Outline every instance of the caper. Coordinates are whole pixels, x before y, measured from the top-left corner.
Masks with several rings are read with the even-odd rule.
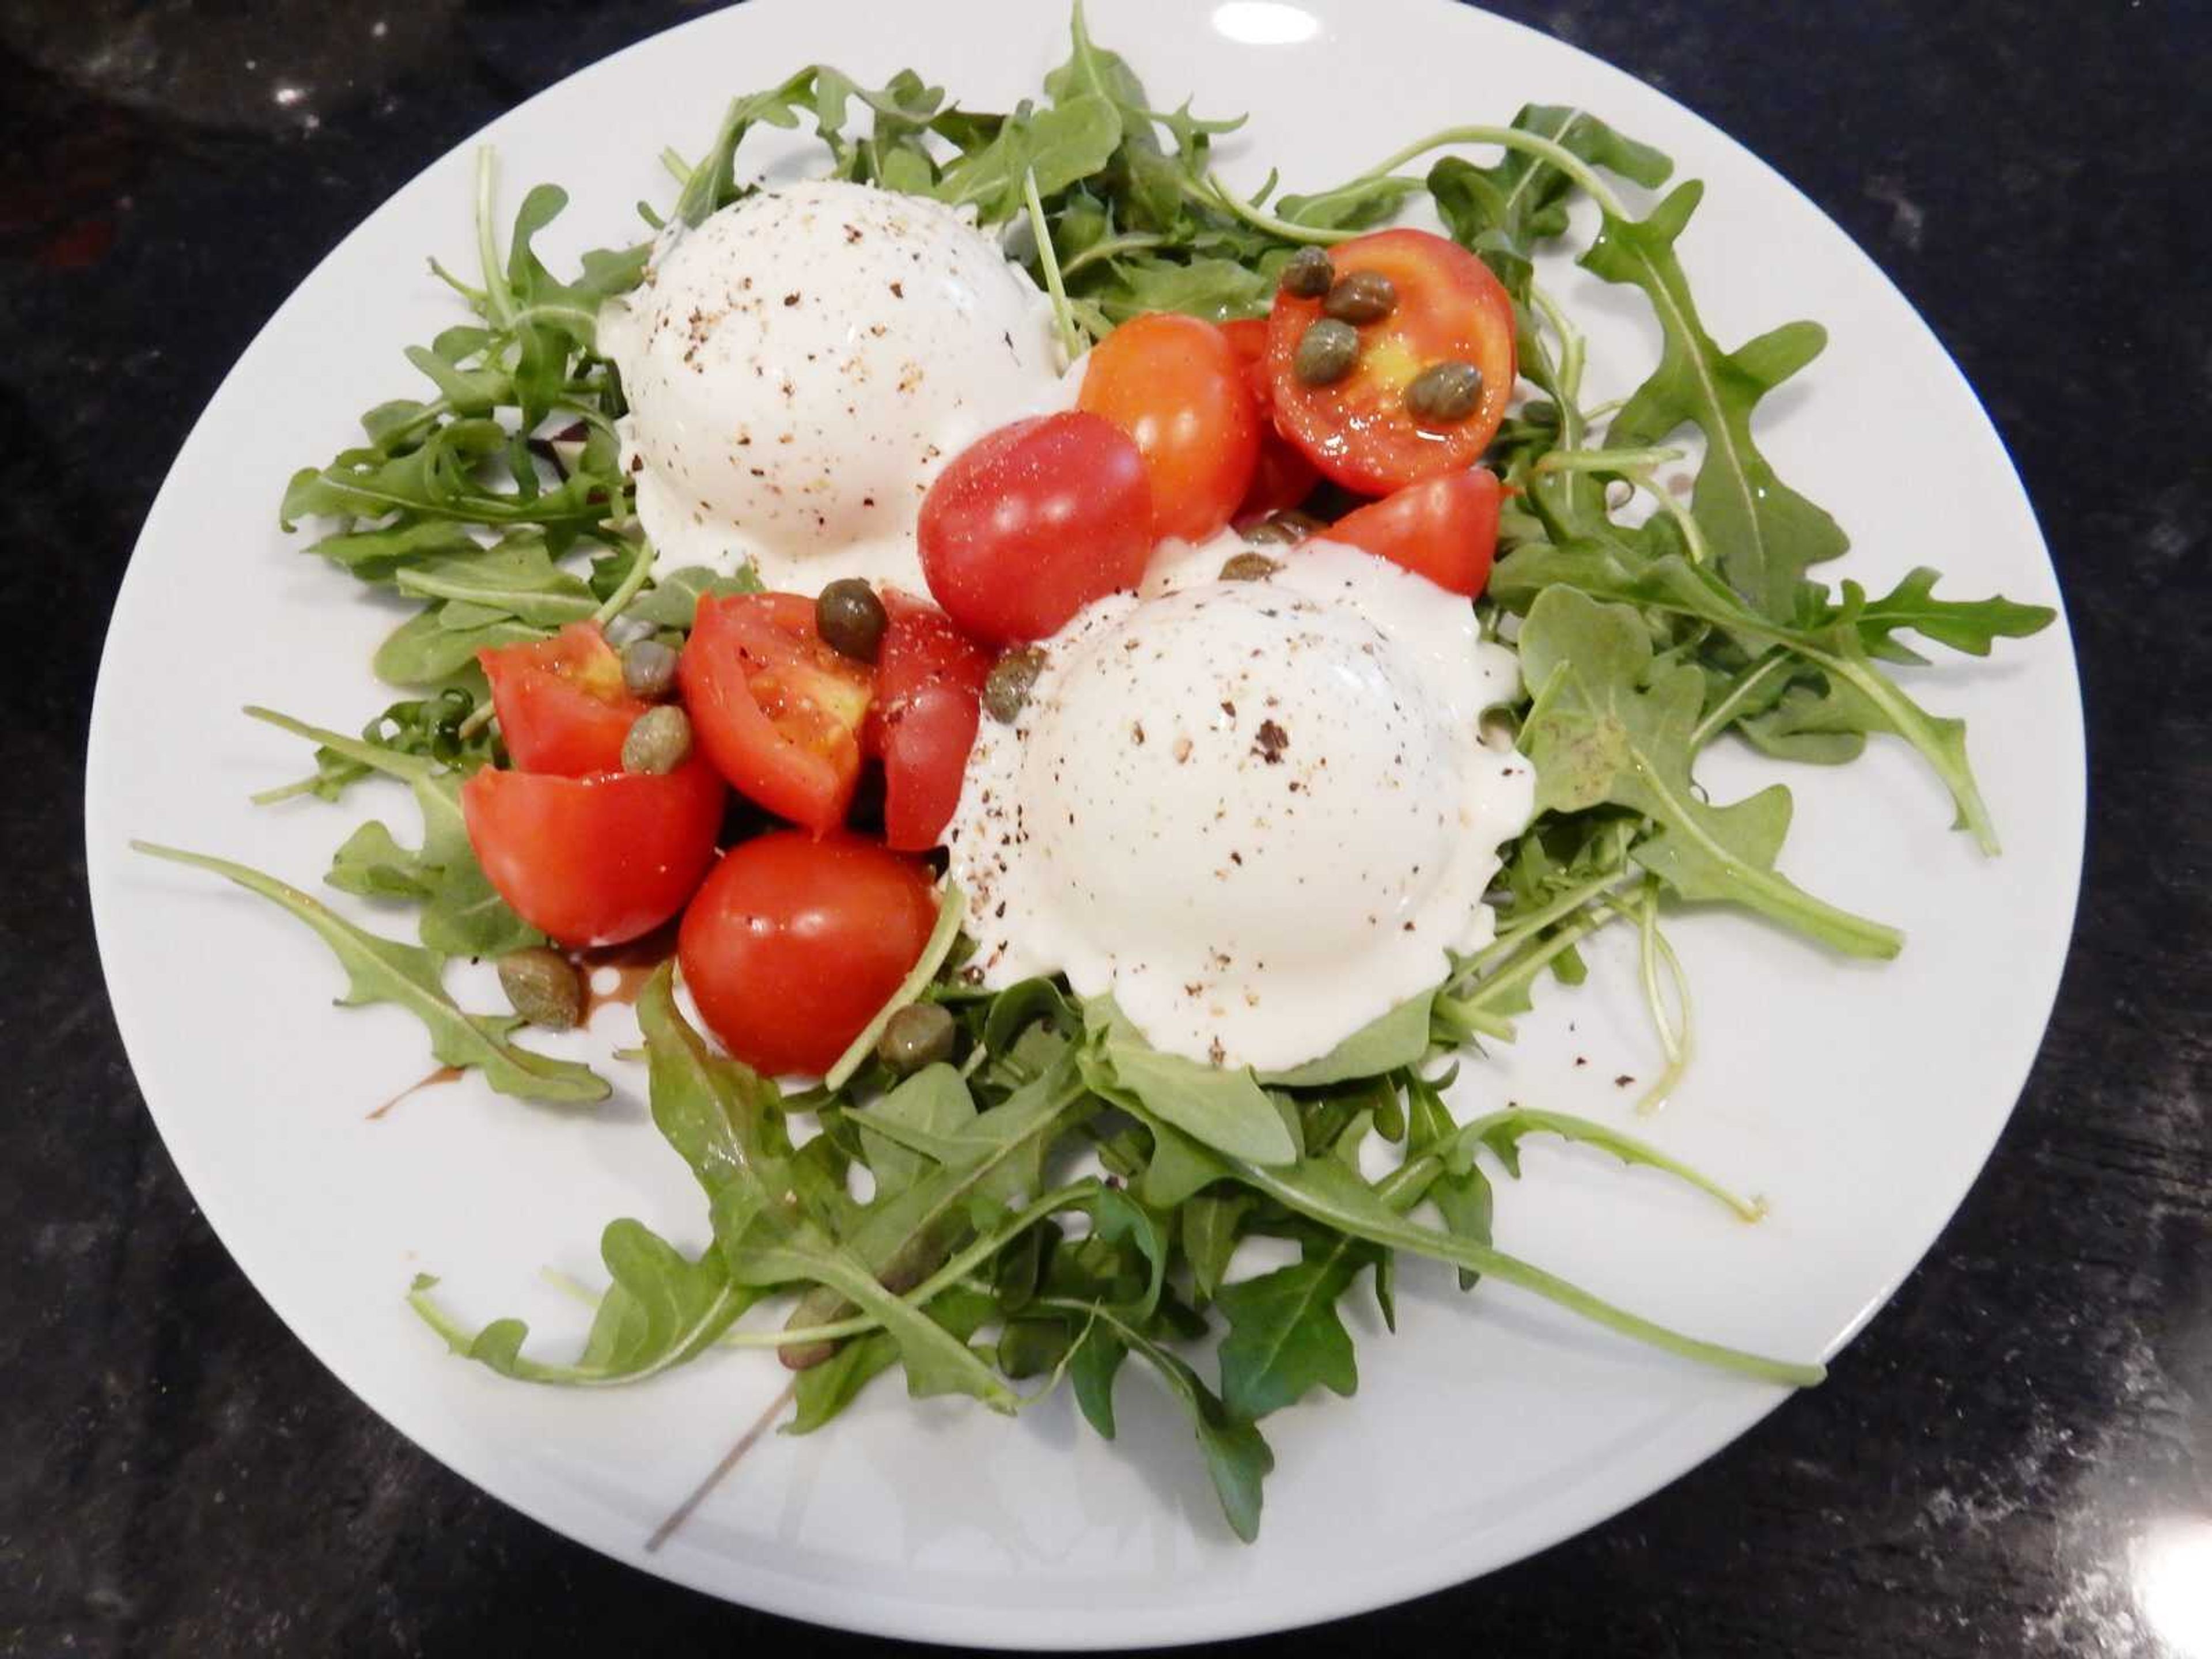
[[[897,1010],[886,1024],[877,1044],[877,1054],[885,1065],[900,1073],[909,1073],[948,1059],[953,1050],[956,1028],[952,1015],[941,1006],[932,1003],[914,1003]]]
[[[1378,271],[1359,270],[1340,277],[1329,287],[1322,307],[1326,316],[1355,325],[1371,323],[1385,318],[1396,307],[1397,295],[1394,282]]]
[[[1284,266],[1279,281],[1281,290],[1300,298],[1318,299],[1328,294],[1335,279],[1333,264],[1326,252],[1320,246],[1308,246],[1300,248]]]
[[[1485,382],[1481,369],[1463,360],[1451,359],[1433,363],[1420,372],[1407,386],[1404,396],[1407,409],[1419,422],[1449,424],[1465,420],[1475,411],[1482,399]]]
[[[1047,661],[1043,649],[1030,645],[1010,651],[1002,655],[988,673],[982,690],[982,705],[994,720],[1011,725],[1024,708],[1035,684]]]
[[[1279,562],[1257,552],[1245,551],[1231,556],[1220,568],[1219,580],[1230,581],[1253,581],[1267,580],[1282,568]]]
[[[690,757],[693,745],[691,726],[683,709],[674,705],[660,705],[647,711],[633,722],[623,744],[620,757],[623,771],[634,774],[665,774],[676,771]]]
[[[1333,384],[1351,373],[1357,362],[1360,347],[1358,333],[1350,324],[1339,320],[1322,319],[1310,325],[1299,338],[1293,356],[1293,373],[1300,384],[1314,386]]]
[[[842,655],[871,664],[877,659],[889,618],[882,602],[868,582],[860,578],[845,578],[830,583],[818,595],[816,609],[817,629],[822,639]]]
[[[512,951],[499,958],[496,974],[514,1011],[531,1024],[554,1031],[574,1028],[583,1016],[584,987],[580,974],[565,956],[548,947],[532,947]]]
[[[631,696],[653,701],[667,696],[674,685],[679,657],[674,649],[650,637],[634,641],[622,649],[622,666],[624,686]]]
[[[1258,545],[1293,546],[1328,528],[1322,520],[1296,509],[1274,512],[1240,532],[1246,542]]]

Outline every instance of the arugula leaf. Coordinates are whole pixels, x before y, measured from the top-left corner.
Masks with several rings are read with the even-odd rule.
[[[363,580],[380,584],[389,582],[400,568],[427,561],[473,553],[479,546],[465,526],[443,519],[425,520],[402,514],[391,524],[377,529],[336,532],[309,544],[305,550],[323,557]]]
[[[1213,1298],[1247,1222],[1256,1206],[1256,1200],[1249,1193],[1196,1194],[1184,1200],[1176,1211],[1179,1218],[1179,1244],[1190,1269],[1194,1290],[1201,1302]]]
[[[348,976],[348,993],[338,1000],[346,1007],[389,1002],[415,1015],[430,1036],[433,1056],[443,1065],[478,1071],[497,1093],[558,1103],[593,1103],[611,1092],[605,1080],[578,1062],[551,1059],[514,1043],[507,1035],[523,1024],[520,1017],[467,1015],[455,1005],[442,987],[441,958],[431,951],[369,934],[301,890],[267,875],[228,860],[134,840],[133,850],[215,873],[277,904],[314,931],[331,947]]]
[[[401,848],[380,823],[366,824],[341,848],[325,879],[339,889],[368,895],[416,898],[422,904],[417,934],[425,947],[443,956],[492,957],[543,942],[543,936],[520,918],[494,889],[475,857],[459,798],[463,775],[422,755],[410,754],[320,728],[265,708],[248,707],[246,714],[316,744],[353,764],[406,783],[422,817],[424,837],[419,851]]]
[[[1417,1063],[1426,1055],[1431,1040],[1433,991],[1407,1000],[1343,1040],[1326,1054],[1288,1070],[1259,1074],[1259,1082],[1272,1087],[1307,1087],[1330,1085],[1351,1079],[1373,1077]]]
[[[1024,176],[1034,175],[1040,195],[1050,197],[1103,168],[1121,143],[1123,125],[1115,105],[1106,97],[1087,94],[1037,110],[1024,103],[1002,122],[988,143],[961,157],[946,169],[935,193],[955,205],[975,205],[981,222],[991,223],[1011,218],[1021,210]]]
[[[709,595],[719,597],[760,592],[763,589],[754,567],[749,561],[735,574],[725,576],[708,567],[686,566],[656,578],[650,587],[630,602],[623,615],[661,628],[689,632],[694,626],[698,599]]]
[[[1228,1320],[1229,1331],[1219,1349],[1222,1401],[1231,1416],[1249,1421],[1296,1403],[1316,1387],[1349,1397],[1358,1388],[1352,1342],[1336,1307],[1361,1266],[1348,1237],[1306,1241],[1300,1261],[1247,1280],[1222,1285],[1213,1298]]]
[[[1182,1130],[1207,1147],[1261,1164],[1287,1164],[1299,1153],[1279,1109],[1248,1069],[1209,1066],[1152,1048],[1108,996],[1087,999],[1084,1015],[1095,1051],[1110,1072],[1112,1080],[1142,1101],[1151,1113]]]
[[[517,1380],[573,1386],[603,1386],[641,1381],[694,1358],[720,1339],[758,1293],[732,1284],[719,1256],[711,1250],[692,1261],[638,1221],[624,1218],[610,1223],[602,1237],[601,1255],[611,1278],[579,1358],[565,1365],[531,1358],[521,1352],[529,1328],[519,1318],[501,1318],[471,1334],[430,1295],[438,1280],[417,1274],[407,1297],[410,1307],[445,1340],[452,1352]]]
[[[795,1414],[780,1431],[794,1436],[813,1432],[842,1413],[869,1382],[898,1364],[900,1351],[896,1340],[879,1331],[846,1342],[827,1360],[799,1373],[795,1386]],[[992,1318],[994,1311],[988,1297],[956,1286],[933,1299],[925,1312],[956,1340],[964,1342]]]
[[[1996,638],[2027,638],[2045,629],[2057,617],[2051,607],[2018,605],[2000,596],[1973,601],[1937,599],[1933,592],[1940,573],[1923,566],[1910,572],[1890,593],[1878,599],[1865,599],[1854,583],[1844,583],[1844,603],[1824,608],[1820,626],[1847,620],[1856,625],[1863,646],[1871,654],[1882,654],[1899,632],[1910,630],[1957,651],[1978,657],[1989,656]]]
[[[537,628],[549,629],[592,617],[599,603],[584,580],[552,563],[541,533],[528,530],[508,536],[494,547],[460,556],[433,558],[397,570],[394,582],[403,594],[427,599],[465,602],[503,613]]]
[[[1528,300],[1537,244],[1565,234],[1572,181],[1556,165],[1523,150],[1505,149],[1498,162],[1482,168],[1458,156],[1446,156],[1432,165],[1424,182],[1451,235],[1485,260],[1518,301]],[[1672,162],[1662,153],[1626,137],[1584,110],[1528,104],[1516,113],[1511,127],[1549,140],[1592,165],[1603,167],[1647,188],[1656,188],[1672,173]]]
[[[395,629],[380,646],[371,662],[378,678],[395,686],[441,685],[472,669],[481,651],[550,638],[551,630],[517,620],[510,615],[478,611],[474,619],[465,618],[460,605],[447,604],[428,607]]]
[[[1888,957],[1903,943],[1896,931],[1844,912],[1804,892],[1771,868],[1790,817],[1789,792],[1778,785],[1727,808],[1706,805],[1690,775],[1690,741],[1704,699],[1703,678],[1689,664],[1656,662],[1644,623],[1631,606],[1601,605],[1571,588],[1556,587],[1543,592],[1531,606],[1520,640],[1522,674],[1535,702],[1523,726],[1520,743],[1538,769],[1538,809],[1572,812],[1610,802],[1651,819],[1656,833],[1632,849],[1636,860],[1691,900],[1720,899],[1741,903],[1848,954]]]
[[[1750,423],[1758,401],[1809,363],[1826,345],[1826,331],[1808,321],[1784,325],[1729,353],[1722,352],[1700,322],[1674,246],[1702,197],[1702,185],[1692,180],[1676,188],[1642,222],[1607,215],[1600,235],[1579,262],[1607,281],[1637,286],[1647,295],[1662,329],[1661,363],[1613,418],[1606,438],[1611,448],[1653,447],[1685,425],[1695,425],[1707,440],[1690,505],[1731,585],[1763,616],[1784,623],[1796,615],[1807,570],[1845,551],[1849,541],[1830,515],[1784,483],[1753,442]]]

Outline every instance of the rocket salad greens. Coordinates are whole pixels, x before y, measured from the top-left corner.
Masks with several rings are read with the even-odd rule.
[[[1213,171],[1212,141],[1241,124],[1158,108],[1123,58],[1091,41],[1077,9],[1069,58],[1011,112],[968,112],[908,70],[872,89],[823,64],[732,103],[703,157],[664,157],[679,187],[672,216],[695,225],[752,190],[739,156],[757,128],[812,129],[829,176],[969,207],[1048,292],[1071,352],[1157,310],[1225,322],[1264,312],[1289,261],[1427,208],[1510,295],[1524,400],[1509,413],[1485,458],[1506,488],[1496,560],[1479,612],[1521,655],[1517,742],[1536,769],[1539,817],[1505,855],[1494,942],[1320,1060],[1273,1075],[1157,1052],[1114,1004],[1042,979],[987,994],[966,974],[960,893],[945,885],[919,960],[818,1085],[791,1095],[712,1044],[684,1016],[664,964],[638,1002],[654,1124],[700,1181],[714,1240],[696,1260],[628,1218],[604,1232],[608,1285],[579,1355],[543,1358],[513,1319],[469,1328],[418,1278],[410,1300],[455,1351],[515,1379],[591,1387],[638,1381],[722,1347],[775,1347],[796,1370],[796,1433],[828,1424],[882,1372],[902,1369],[913,1395],[962,1394],[1011,1413],[1066,1381],[1090,1425],[1111,1438],[1116,1379],[1133,1355],[1184,1408],[1231,1528],[1257,1534],[1270,1413],[1358,1381],[1343,1298],[1370,1293],[1392,1323],[1396,1261],[1408,1253],[1539,1295],[1620,1334],[1743,1375],[1804,1385],[1822,1370],[1707,1344],[1607,1304],[1501,1249],[1492,1237],[1492,1183],[1529,1134],[1557,1135],[1690,1182],[1750,1220],[1758,1209],[1643,1142],[1600,1123],[1517,1107],[1458,1123],[1443,1096],[1462,1049],[1510,1038],[1540,979],[1580,981],[1582,941],[1616,921],[1634,931],[1671,1085],[1690,1054],[1689,998],[1660,924],[1670,900],[1735,903],[1841,954],[1884,958],[1904,943],[1893,927],[1836,908],[1775,869],[1792,807],[1783,785],[1717,804],[1694,778],[1701,751],[1730,732],[1771,757],[1842,763],[1881,733],[1914,748],[1953,796],[1959,827],[1997,850],[1958,721],[1923,710],[1891,672],[1930,646],[1979,656],[2052,620],[2044,608],[1938,597],[1924,568],[1880,596],[1814,575],[1847,546],[1837,522],[1778,477],[1752,433],[1757,405],[1823,349],[1819,325],[1796,321],[1727,350],[1705,330],[1674,248],[1701,199],[1664,157],[1583,111],[1530,105],[1508,125],[1450,128],[1313,193],[1237,192]],[[258,892],[317,932],[345,967],[348,1005],[386,1000],[417,1015],[437,1060],[521,1098],[576,1105],[607,1096],[603,1078],[518,1042],[520,1018],[467,1012],[444,988],[445,963],[544,945],[478,865],[462,787],[504,757],[477,653],[542,641],[580,622],[680,647],[706,600],[757,591],[751,574],[661,568],[636,525],[614,424],[627,404],[596,335],[599,307],[641,282],[651,242],[586,254],[574,278],[556,276],[532,248],[568,198],[550,185],[528,191],[500,251],[489,157],[480,168],[474,278],[436,268],[474,317],[405,355],[429,386],[363,416],[364,442],[290,479],[281,520],[325,525],[311,550],[352,577],[420,603],[375,655],[379,677],[408,692],[353,736],[258,708],[246,712],[313,744],[313,772],[264,797],[337,799],[373,775],[405,784],[423,820],[416,845],[372,821],[344,840],[325,879],[348,893],[415,908],[416,944],[373,935],[292,886],[227,861],[148,846]],[[1584,404],[1583,337],[1536,276],[1535,255],[1565,237],[1577,199],[1600,219],[1581,264],[1648,299],[1664,344],[1650,378],[1609,413]],[[950,1051],[915,1070],[881,1038],[908,1004],[945,1010]],[[1251,1279],[1226,1276],[1241,1242],[1286,1240],[1297,1260]],[[1700,436],[1686,501],[1658,483],[1689,429]],[[776,1297],[790,1305],[781,1323],[739,1320]],[[1380,1181],[1361,1172],[1377,1145],[1395,1165]],[[1208,1377],[1192,1344],[1218,1334]],[[1664,191],[1642,217],[1622,196]]]

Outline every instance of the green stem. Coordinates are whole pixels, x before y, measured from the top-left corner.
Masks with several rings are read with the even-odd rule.
[[[1787,666],[1790,659],[1789,652],[1776,648],[1736,678],[1724,695],[1692,729],[1688,745],[1692,757],[1735,720],[1737,712],[1769,678]]]
[[[963,890],[948,881],[940,896],[935,924],[924,949],[906,977],[823,1076],[823,1087],[832,1092],[842,1087],[866,1060],[896,1012],[916,1000],[927,987],[957,942],[967,905]]]
[[[649,542],[641,543],[631,566],[617,588],[592,617],[592,623],[603,628],[623,612],[642,589],[656,562],[657,549]],[[469,717],[474,720],[477,710]]]
[[[1125,252],[1140,252],[1165,244],[1170,240],[1164,236],[1144,233],[1130,233],[1103,240],[1070,258],[1060,268],[1063,279],[1072,277],[1088,265],[1111,258]]]
[[[1062,349],[1071,363],[1082,353],[1082,343],[1072,315],[1051,234],[1032,168],[1024,172],[1024,198],[1051,301]]]
[[[1448,128],[1412,143],[1355,178],[1354,184],[1377,179],[1432,150],[1460,144],[1491,144],[1534,155],[1558,168],[1590,196],[1605,213],[1614,218],[1627,218],[1626,206],[1593,168],[1570,150],[1540,136],[1513,128],[1475,125]]]
[[[497,249],[494,218],[496,162],[495,149],[487,143],[477,149],[476,172],[476,224],[479,256],[485,280],[485,301],[490,319],[503,331],[513,327],[515,309],[514,297],[507,287]]]
[[[1298,225],[1259,210],[1241,199],[1215,175],[1209,173],[1204,185],[1180,176],[1178,181],[1182,194],[1196,204],[1226,212],[1249,226],[1282,240],[1326,246],[1346,240],[1359,233],[1346,230],[1333,230]]]

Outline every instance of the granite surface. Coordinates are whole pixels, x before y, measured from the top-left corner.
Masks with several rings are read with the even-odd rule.
[[[1875,255],[1960,359],[2013,450],[2061,567],[2086,680],[2094,809],[2079,930],[2051,1031],[2012,1128],[1937,1248],[1819,1390],[1798,1397],[1707,1466],[1605,1526],[1480,1583],[1271,1644],[1289,1654],[1389,1650],[1545,1656],[2212,1655],[2212,1545],[2175,1525],[2212,1517],[2212,756],[2206,416],[2212,411],[2212,10],[2185,0],[1774,8],[1745,0],[1504,6],[1656,82],[1772,161]],[[0,902],[0,1032],[14,1094],[0,1136],[0,1652],[167,1655],[872,1650],[662,1585],[561,1540],[430,1462],[365,1410],[277,1323],[210,1234],[147,1121],[112,1028],[87,920],[78,807],[85,720],[105,618],[148,501],[203,403],[264,318],[354,222],[420,167],[524,95],[686,14],[684,6],[417,1],[405,8],[0,1],[0,574],[11,660],[0,836],[13,865]]]

